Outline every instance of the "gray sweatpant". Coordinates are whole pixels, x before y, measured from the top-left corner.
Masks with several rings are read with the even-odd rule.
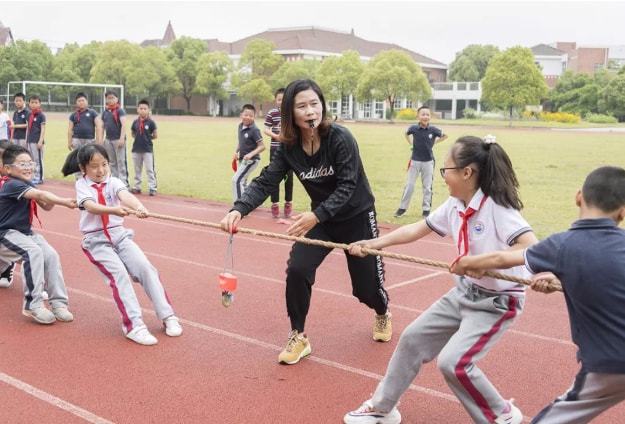
[[[401,209],[408,210],[415,186],[416,180],[419,174],[421,175],[421,179],[423,190],[422,211],[430,211],[431,209],[433,191],[432,190],[433,179],[434,161],[423,162],[411,160],[406,182],[400,204],[399,208]]]
[[[475,423],[490,423],[508,407],[507,402],[477,366],[477,362],[486,355],[521,312],[524,304],[524,296],[516,297],[486,291],[468,283],[462,278],[456,278],[457,285],[424,312],[404,330],[390,361],[386,374],[378,386],[372,398],[373,405],[379,410],[390,411],[418,374],[422,364],[429,362],[438,356],[437,364],[448,385],[458,398]]]
[[[137,326],[144,325],[140,306],[135,292],[132,286],[132,280],[141,284],[154,306],[157,316],[161,320],[175,314],[167,295],[161,283],[158,272],[139,247],[133,240],[134,231],[121,227],[109,228],[112,243],[106,236],[102,230],[86,234],[82,241],[82,248],[84,253],[103,275],[106,283],[111,287],[114,300],[122,316],[123,328],[126,334]]]
[[[79,148],[88,144],[92,144],[95,143],[95,139],[72,138],[71,145],[72,143],[72,150],[75,150]],[[76,180],[80,179],[84,175],[79,171],[73,174]]]
[[[129,187],[127,165],[127,156],[126,143],[120,146],[119,143],[120,139],[114,140],[106,138],[104,144],[104,146],[107,152],[109,159],[109,164],[111,171],[111,175],[121,180],[128,188]],[[123,134],[122,137],[126,137]]]
[[[37,143],[27,143],[27,148],[35,164],[35,166],[33,178],[33,182],[38,183],[36,182],[42,183],[44,180],[44,171],[43,160],[45,145],[40,150]]]
[[[574,383],[569,390],[544,409],[532,420],[532,424],[538,423],[543,424],[583,424],[589,422],[606,410],[625,399],[625,374],[606,374],[587,372],[582,369],[577,375]]]
[[[28,144],[26,140],[27,139],[14,139],[12,140],[13,144],[14,144],[18,145],[22,147],[26,148],[28,147],[27,144]]]
[[[134,189],[141,190],[142,178],[142,171],[144,164],[146,169],[146,173],[148,180],[148,187],[150,191],[157,192],[157,181],[155,172],[154,155],[153,153],[141,153],[133,152],[132,156],[135,172],[134,185]]]
[[[236,201],[241,197],[247,186],[247,180],[249,176],[256,168],[260,162],[259,158],[254,160],[239,160],[237,170],[232,178],[232,186],[233,200]]]
[[[24,300],[24,309],[33,310],[43,306],[43,299],[42,294],[44,290],[48,293],[50,307],[68,307],[68,298],[63,276],[59,255],[40,234],[27,235],[15,230],[8,230],[0,239],[0,255],[4,261],[16,262],[21,261],[22,265]]]

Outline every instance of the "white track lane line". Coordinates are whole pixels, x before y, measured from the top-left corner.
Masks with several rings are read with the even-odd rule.
[[[98,416],[80,407],[73,404],[35,387],[25,382],[15,378],[0,371],[0,381],[47,403],[55,407],[70,413],[90,423],[97,424],[114,424],[113,422]]]
[[[411,279],[401,282],[385,287],[387,291],[397,288],[403,287],[414,283],[432,278],[439,275],[446,274],[446,272],[441,271],[432,273],[419,277]]]
[[[222,272],[224,267],[215,266],[162,254],[144,251],[145,255],[172,261],[214,270]],[[555,343],[568,346],[575,346],[572,342],[564,339],[556,338],[533,333],[510,329],[508,332],[531,338]],[[262,280],[282,285],[286,284],[284,280],[248,273],[241,271],[237,271],[238,275],[250,277],[251,281]],[[332,295],[351,299],[354,297],[350,294],[347,294],[327,289],[318,288],[313,285],[313,291]],[[390,309],[398,309],[417,314],[422,314],[424,310],[397,304],[389,303]],[[82,238],[77,236],[73,236],[63,233],[48,230],[38,229],[37,231],[76,240],[82,240]]]

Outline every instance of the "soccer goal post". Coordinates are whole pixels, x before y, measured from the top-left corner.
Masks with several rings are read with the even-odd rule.
[[[123,109],[125,100],[123,85],[115,84],[78,83],[66,82],[44,81],[9,81],[7,85],[6,97],[7,97],[6,105],[7,111],[12,105],[11,100],[16,93],[21,92],[25,94],[26,100],[28,100],[29,95],[36,94],[41,98],[42,105],[48,109],[63,111],[73,108],[75,94],[79,92],[84,92],[88,100],[91,107],[102,112],[106,106],[105,97],[106,91],[112,89],[116,91],[119,97],[120,105]]]

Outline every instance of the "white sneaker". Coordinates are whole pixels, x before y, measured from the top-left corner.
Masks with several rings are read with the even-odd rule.
[[[73,314],[69,311],[67,307],[55,307],[57,308],[52,308],[52,312],[56,318],[56,320],[64,322],[71,322],[75,319],[74,318]]]
[[[150,333],[145,325],[136,327],[125,335],[127,338],[139,344],[144,345],[154,345],[158,343],[158,340]]]
[[[56,317],[51,311],[44,307],[40,307],[32,310],[23,309],[22,312],[23,315],[31,318],[38,323],[43,324],[52,324],[56,321]]]
[[[356,410],[350,412],[344,416],[343,422],[346,424],[397,424],[401,423],[401,415],[396,407],[393,407],[390,412],[382,412],[375,409],[371,403],[371,400],[367,400]]]
[[[0,275],[0,288],[9,288],[12,284],[13,283],[14,271],[15,264],[13,263],[3,272]]]
[[[172,337],[176,337],[182,335],[183,330],[179,322],[179,320],[176,316],[172,315],[164,319],[165,332],[168,336]]]
[[[523,415],[519,408],[516,407],[513,403],[514,399],[510,399],[509,403],[510,407],[510,411],[499,416],[498,416],[494,422],[496,424],[519,424],[523,422]]]

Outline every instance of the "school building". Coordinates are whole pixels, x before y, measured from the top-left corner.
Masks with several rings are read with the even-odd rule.
[[[353,30],[346,32],[315,27],[274,28],[233,42],[223,42],[217,39],[206,39],[207,52],[220,51],[227,53],[236,67],[248,42],[254,39],[270,40],[275,46],[274,53],[282,55],[288,62],[307,59],[322,60],[330,56],[338,56],[345,50],[355,50],[366,63],[381,51],[394,49],[406,52],[422,69],[433,88],[433,97],[428,103],[436,109],[433,110],[452,118],[470,104],[478,110],[479,90],[470,93],[469,86],[446,85],[438,92],[438,84],[446,81],[447,65],[418,53],[395,44],[367,40],[357,36]],[[357,101],[351,96],[346,96],[342,99],[327,99],[330,113],[346,119],[383,119],[389,106],[385,101],[373,99]],[[230,92],[230,98],[224,101],[214,102],[205,96],[194,95],[191,102],[191,112],[198,114],[238,115],[240,107],[247,101],[238,97],[236,92],[233,88]],[[177,38],[170,21],[162,39],[145,40],[141,45],[167,47]],[[167,102],[168,109],[186,110],[186,101],[180,96],[172,96]],[[419,106],[407,99],[396,99],[395,109]],[[264,110],[270,105],[265,105]]]
[[[11,30],[9,27],[5,27],[1,21],[0,22],[0,46],[3,47],[9,46],[15,43]]]

